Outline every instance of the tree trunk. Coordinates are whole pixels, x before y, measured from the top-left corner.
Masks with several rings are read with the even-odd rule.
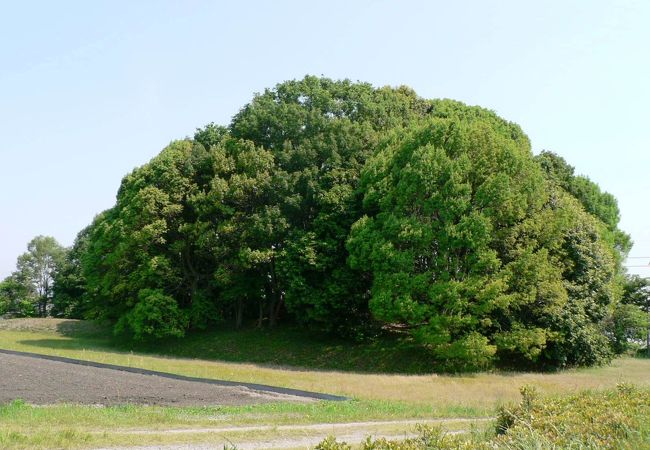
[[[272,327],[271,328],[275,326],[275,319],[273,316],[274,311],[277,300],[276,299],[276,293],[271,288],[271,296],[267,306],[267,313],[269,321],[269,327]]]
[[[648,357],[650,358],[650,326],[648,329],[646,347],[646,352]]]
[[[44,284],[43,293],[41,297],[42,304],[41,309],[41,317],[46,317],[47,315],[47,310],[48,298],[50,289],[49,284],[49,279],[45,277]]]
[[[277,323],[278,314],[283,302],[283,294],[280,289],[278,281],[277,276],[274,257],[272,257],[270,266],[271,296],[271,300],[268,305],[269,323],[269,327],[274,328]]]
[[[196,294],[198,291],[199,282],[202,276],[197,272],[191,259],[190,253],[189,249],[185,248],[182,252],[183,265],[182,265],[185,279],[189,281],[189,296],[188,294],[189,303],[188,307],[191,307],[194,301]]]
[[[237,301],[235,317],[236,325],[236,329],[240,329],[242,325],[243,321],[243,301],[241,297],[239,297]]]
[[[277,305],[277,299],[276,301],[274,297],[273,303],[272,301],[270,305],[269,303],[269,327],[273,329],[276,325],[275,309],[276,303]]]
[[[269,322],[270,327],[275,327],[277,324],[279,317],[280,312],[284,303],[284,295],[283,293],[279,293],[279,299],[277,299],[275,303],[275,307],[271,312],[270,319],[269,317],[270,322],[270,324]]]
[[[262,328],[263,318],[264,308],[264,304],[262,300],[260,298],[259,305],[259,312],[257,324],[257,328]]]
[[[187,306],[191,307],[193,305],[196,294],[198,290],[198,279],[194,276],[193,275],[190,285],[189,305]]]

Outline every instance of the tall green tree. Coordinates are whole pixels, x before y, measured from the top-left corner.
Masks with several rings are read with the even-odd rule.
[[[630,251],[632,244],[630,236],[617,227],[620,220],[620,213],[616,199],[612,194],[602,191],[598,185],[585,176],[575,175],[575,168],[568,164],[564,158],[552,152],[544,151],[535,157],[551,182],[575,197],[586,211],[600,220],[605,226],[607,231],[604,237],[615,245],[621,257]]]
[[[36,315],[36,310],[35,306],[36,302],[35,294],[33,288],[18,278],[16,272],[0,282],[0,316],[19,317],[30,317]]]
[[[588,365],[605,361],[611,356],[602,326],[609,307],[615,299],[616,252],[602,237],[602,222],[588,214],[573,197],[548,182],[532,155],[527,138],[517,127],[484,110],[447,102],[445,113],[405,133],[397,133],[365,167],[362,182],[366,215],[353,226],[348,245],[352,267],[368,268],[373,280],[370,308],[374,316],[388,324],[400,324],[438,360],[461,370],[489,365],[496,356],[503,364],[549,366]]]
[[[286,225],[268,251],[274,255],[267,277],[274,281],[270,291],[278,293],[277,306],[285,305],[295,320],[303,324],[344,332],[370,321],[367,307],[369,282],[363,273],[346,265],[348,254],[344,244],[351,226],[361,215],[361,200],[358,190],[360,173],[367,158],[373,155],[387,130],[403,127],[426,116],[431,111],[431,102],[420,98],[406,87],[377,89],[366,83],[355,83],[308,76],[301,80],[285,82],[257,96],[234,117],[230,129],[234,137],[251,141],[270,152],[274,160],[274,177],[284,181],[278,184],[278,194],[270,205]]]
[[[591,365],[606,362],[611,356],[611,351],[605,335],[605,324],[609,310],[619,301],[620,290],[618,274],[620,269],[616,256],[617,252],[607,240],[603,239],[602,222],[585,212],[577,200],[565,192],[550,185],[548,201],[540,211],[513,228],[512,233],[506,241],[509,248],[508,255],[512,266],[519,268],[510,276],[511,284],[519,287],[517,296],[530,306],[518,311],[523,319],[548,330],[549,337],[540,354],[537,364],[554,367],[561,367],[569,365]],[[526,261],[531,254],[545,257],[542,261],[521,267],[521,262]],[[555,298],[556,302],[544,307],[539,302],[544,298]],[[517,280],[536,280],[527,284]]]
[[[500,273],[503,263],[499,257],[502,252],[502,242],[510,228],[541,207],[545,200],[543,176],[529,154],[528,142],[524,135],[486,110],[466,110],[466,106],[445,104],[445,114],[413,128],[407,133],[398,133],[365,168],[363,180],[365,216],[354,225],[348,245],[353,267],[370,269],[373,279],[371,312],[383,322],[404,324],[416,340],[430,349],[436,358],[461,367],[473,367],[489,364],[497,349],[489,331],[494,325],[491,313],[507,306],[506,285]]]
[[[189,141],[178,141],[170,145],[148,164],[126,176],[119,189],[116,205],[96,218],[91,228],[87,250],[82,258],[84,276],[88,285],[89,316],[117,322],[118,329],[132,332],[137,337],[172,335],[183,335],[189,323],[192,308],[197,306],[195,288],[200,281],[200,275],[191,269],[196,265],[192,249],[183,238],[183,226],[191,212],[184,209],[184,202],[198,191],[193,179],[194,167],[192,163],[194,145]]]
[[[117,329],[131,332],[138,338],[183,335],[188,328],[205,328],[229,316],[241,323],[243,312],[252,303],[269,313],[270,321],[276,316],[279,290],[273,285],[276,233],[282,229],[282,220],[269,198],[281,190],[270,172],[274,160],[269,153],[251,143],[231,138],[218,127],[210,126],[197,132],[196,139],[174,142],[149,163],[126,177],[121,185],[116,206],[97,218],[90,233],[90,240],[83,264],[90,302],[90,314],[116,322]]]
[[[635,307],[639,311],[644,314],[643,321],[639,318],[635,311],[629,311],[625,316],[630,326],[626,328],[632,332],[632,336],[626,335],[627,338],[634,336],[636,330],[641,327],[645,327],[646,352],[650,357],[650,279],[634,275],[627,278],[624,288],[623,298],[622,301],[624,305]],[[634,320],[635,316],[638,319]]]
[[[27,252],[19,256],[17,262],[17,268],[14,278],[19,283],[28,291],[33,293],[37,315],[41,317],[47,316],[50,312],[52,305],[54,278],[57,271],[61,266],[65,257],[66,251],[53,237],[45,236],[37,236],[29,242]]]
[[[237,327],[241,326],[246,311],[257,311],[257,322],[260,327],[265,321],[274,326],[282,304],[282,292],[279,287],[276,261],[278,256],[280,237],[286,230],[286,224],[276,205],[278,195],[284,191],[284,180],[276,176],[273,156],[267,150],[257,147],[251,142],[224,136],[217,144],[211,143],[207,152],[214,161],[209,188],[192,198],[190,207],[196,212],[196,221],[187,225],[187,230],[191,232],[192,240],[214,258],[214,263],[206,265],[214,290],[215,301],[222,317],[228,316],[233,319]],[[201,140],[206,130],[198,130],[197,137]]]
[[[82,258],[85,254],[89,243],[90,225],[79,232],[72,247],[67,251],[65,257],[54,275],[52,306],[51,315],[58,317],[62,317],[76,319],[84,319],[87,307],[88,309],[86,291],[87,287],[85,278],[82,272]]]

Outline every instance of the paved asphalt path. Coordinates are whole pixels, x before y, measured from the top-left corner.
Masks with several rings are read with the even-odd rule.
[[[133,368],[109,365],[27,353],[0,350],[0,404],[20,399],[32,404],[74,403],[79,404],[113,405],[130,403],[135,404],[175,406],[239,405],[284,401],[312,401],[318,399],[341,400],[342,397],[267,386],[187,377]]]

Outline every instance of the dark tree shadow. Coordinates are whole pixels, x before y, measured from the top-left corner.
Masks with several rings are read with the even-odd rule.
[[[91,321],[79,320],[66,320],[56,325],[57,332],[64,336],[72,338],[101,338],[108,339],[111,335],[110,326]]]

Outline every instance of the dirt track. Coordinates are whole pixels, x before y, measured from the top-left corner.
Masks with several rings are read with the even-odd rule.
[[[253,389],[245,386],[227,386],[198,381],[183,380],[150,374],[135,373],[119,370],[75,364],[69,362],[55,361],[35,357],[0,353],[0,404],[20,399],[33,404],[74,403],[81,404],[113,405],[130,403],[135,404],[177,406],[238,405],[283,401],[311,401],[311,398]]]

